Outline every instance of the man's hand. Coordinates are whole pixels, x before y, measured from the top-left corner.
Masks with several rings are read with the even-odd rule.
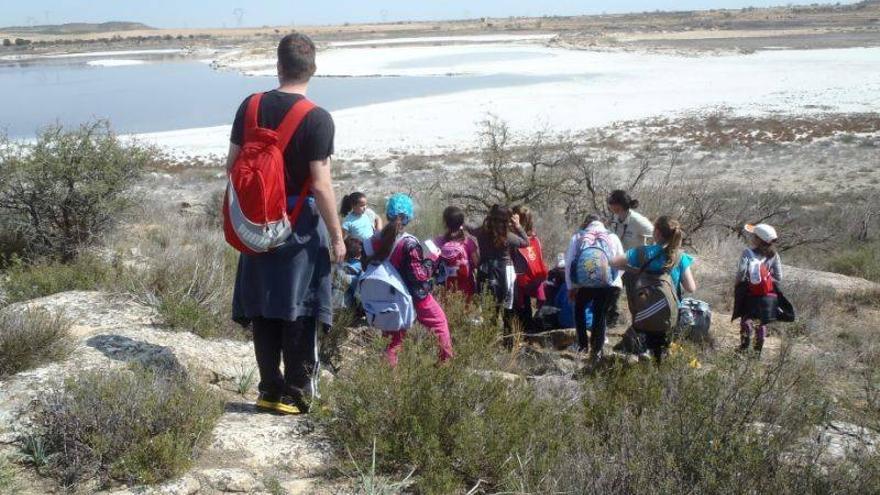
[[[345,261],[346,251],[345,243],[341,237],[336,237],[332,239],[331,244],[332,251],[331,256],[331,260],[335,263],[341,263]]]
[[[333,262],[340,263],[344,261],[346,252],[343,234],[336,211],[336,200],[333,188],[330,167],[330,157],[325,160],[310,162],[310,169],[312,180],[312,191],[315,197],[318,209],[330,233]]]

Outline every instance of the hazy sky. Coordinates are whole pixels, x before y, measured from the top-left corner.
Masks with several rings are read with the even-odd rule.
[[[99,22],[118,20],[142,22],[155,27],[220,27],[303,24],[333,24],[376,21],[451,19],[480,17],[562,15],[651,11],[656,10],[685,10],[777,5],[791,3],[779,0],[479,0],[328,0],[307,2],[288,0],[31,0],[25,1],[9,0],[0,10],[0,26],[44,24],[55,24],[69,22]],[[814,0],[805,0],[797,3],[808,3]]]

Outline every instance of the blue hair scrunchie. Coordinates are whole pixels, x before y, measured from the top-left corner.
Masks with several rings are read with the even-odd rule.
[[[405,225],[412,221],[414,217],[414,205],[412,200],[408,195],[401,193],[394,193],[387,201],[385,211],[386,209],[386,216],[389,221],[392,221],[398,217],[402,217],[402,223]]]

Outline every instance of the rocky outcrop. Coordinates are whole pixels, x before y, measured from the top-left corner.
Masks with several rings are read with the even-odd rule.
[[[832,291],[838,295],[844,295],[863,292],[880,291],[880,285],[862,278],[843,275],[834,273],[788,266],[784,266],[784,273],[786,286],[818,292]]]
[[[818,297],[831,295],[842,296],[880,291],[880,284],[858,277],[853,277],[831,272],[802,268],[784,264],[783,268],[784,288],[788,295],[798,297]],[[696,268],[699,280],[710,279],[716,279],[722,281],[722,287],[731,284],[733,277],[731,259],[738,254],[730,254],[726,257],[708,256],[698,256]]]
[[[248,342],[221,340],[206,340],[187,332],[170,331],[162,327],[154,310],[131,300],[97,292],[67,292],[7,307],[4,311],[24,311],[32,309],[61,313],[74,322],[71,332],[78,344],[69,359],[21,373],[0,382],[0,451],[14,451],[31,426],[30,417],[36,398],[78,371],[111,369],[134,363],[157,369],[182,371],[199,381],[213,386],[230,400],[213,433],[212,441],[191,471],[179,479],[158,486],[116,489],[111,493],[126,494],[142,493],[173,495],[270,492],[267,483],[279,487],[286,493],[322,493],[326,482],[320,478],[330,464],[332,449],[313,420],[306,416],[292,417],[258,413],[250,402],[237,395],[239,378],[255,366],[252,345]]]

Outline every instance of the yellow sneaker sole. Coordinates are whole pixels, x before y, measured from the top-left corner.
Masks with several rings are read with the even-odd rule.
[[[261,399],[258,399],[254,405],[259,409],[274,411],[279,404],[278,402],[274,402]]]
[[[297,415],[302,413],[299,408],[295,406],[281,403],[276,403],[274,410],[277,412],[284,414]]]
[[[258,399],[255,404],[258,409],[292,415],[301,414],[300,409],[293,405],[284,404],[279,402],[274,402]]]

